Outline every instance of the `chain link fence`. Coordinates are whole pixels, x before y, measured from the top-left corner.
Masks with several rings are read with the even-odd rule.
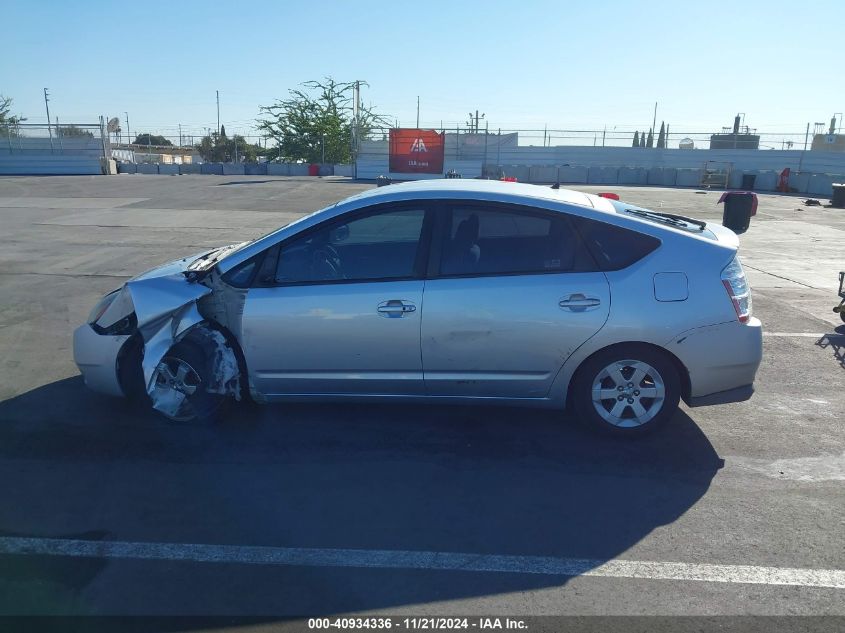
[[[109,153],[109,141],[102,124],[55,123],[50,125],[44,124],[0,123],[0,153],[12,155],[72,155],[96,158],[107,157]]]

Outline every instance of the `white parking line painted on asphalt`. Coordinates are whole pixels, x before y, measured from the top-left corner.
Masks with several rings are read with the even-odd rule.
[[[845,451],[840,455],[827,455],[797,458],[781,459],[772,461],[768,460],[741,456],[733,456],[725,458],[731,465],[747,471],[758,473],[776,479],[809,482],[845,481]]]
[[[566,576],[583,576],[792,586],[845,589],[845,570],[788,568],[744,565],[723,565],[621,560],[615,559],[609,561],[552,557],[415,551],[306,548],[168,543],[101,541],[15,537],[0,537],[0,554],[41,555],[96,558],[183,561],[203,563],[401,569],[515,573]]]
[[[841,336],[837,334],[815,333],[810,333],[802,332],[798,333],[780,332],[767,332],[765,331],[761,334],[765,337],[789,337],[810,338],[834,337]]]

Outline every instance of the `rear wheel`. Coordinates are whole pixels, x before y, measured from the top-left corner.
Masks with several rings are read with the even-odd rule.
[[[208,358],[201,348],[189,342],[180,342],[171,348],[159,363],[154,371],[153,378],[154,387],[150,396],[154,409],[172,421],[178,422],[211,421],[218,415],[229,398],[219,394],[208,393],[206,389],[210,383],[209,364]]]
[[[595,429],[618,436],[639,435],[655,431],[671,417],[677,409],[680,397],[680,380],[675,366],[665,355],[654,349],[641,345],[624,345],[605,350],[590,358],[579,370],[573,385],[574,405],[580,419]]]

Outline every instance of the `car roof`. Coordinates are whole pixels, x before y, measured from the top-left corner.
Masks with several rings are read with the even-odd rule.
[[[605,198],[565,188],[553,189],[548,186],[493,180],[471,179],[430,179],[428,180],[410,181],[371,189],[348,198],[337,204],[358,206],[362,204],[371,204],[412,199],[469,198],[507,202],[516,202],[547,201],[580,206],[601,211],[614,212],[613,206]]]

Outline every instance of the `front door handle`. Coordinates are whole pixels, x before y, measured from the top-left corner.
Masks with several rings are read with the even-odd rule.
[[[575,293],[564,299],[559,302],[559,307],[573,311],[583,311],[587,309],[596,307],[601,304],[601,300],[596,297],[590,297],[580,293]]]
[[[378,304],[377,310],[380,315],[389,318],[401,317],[408,313],[412,313],[416,311],[416,305],[410,301],[398,300],[390,300]]]

